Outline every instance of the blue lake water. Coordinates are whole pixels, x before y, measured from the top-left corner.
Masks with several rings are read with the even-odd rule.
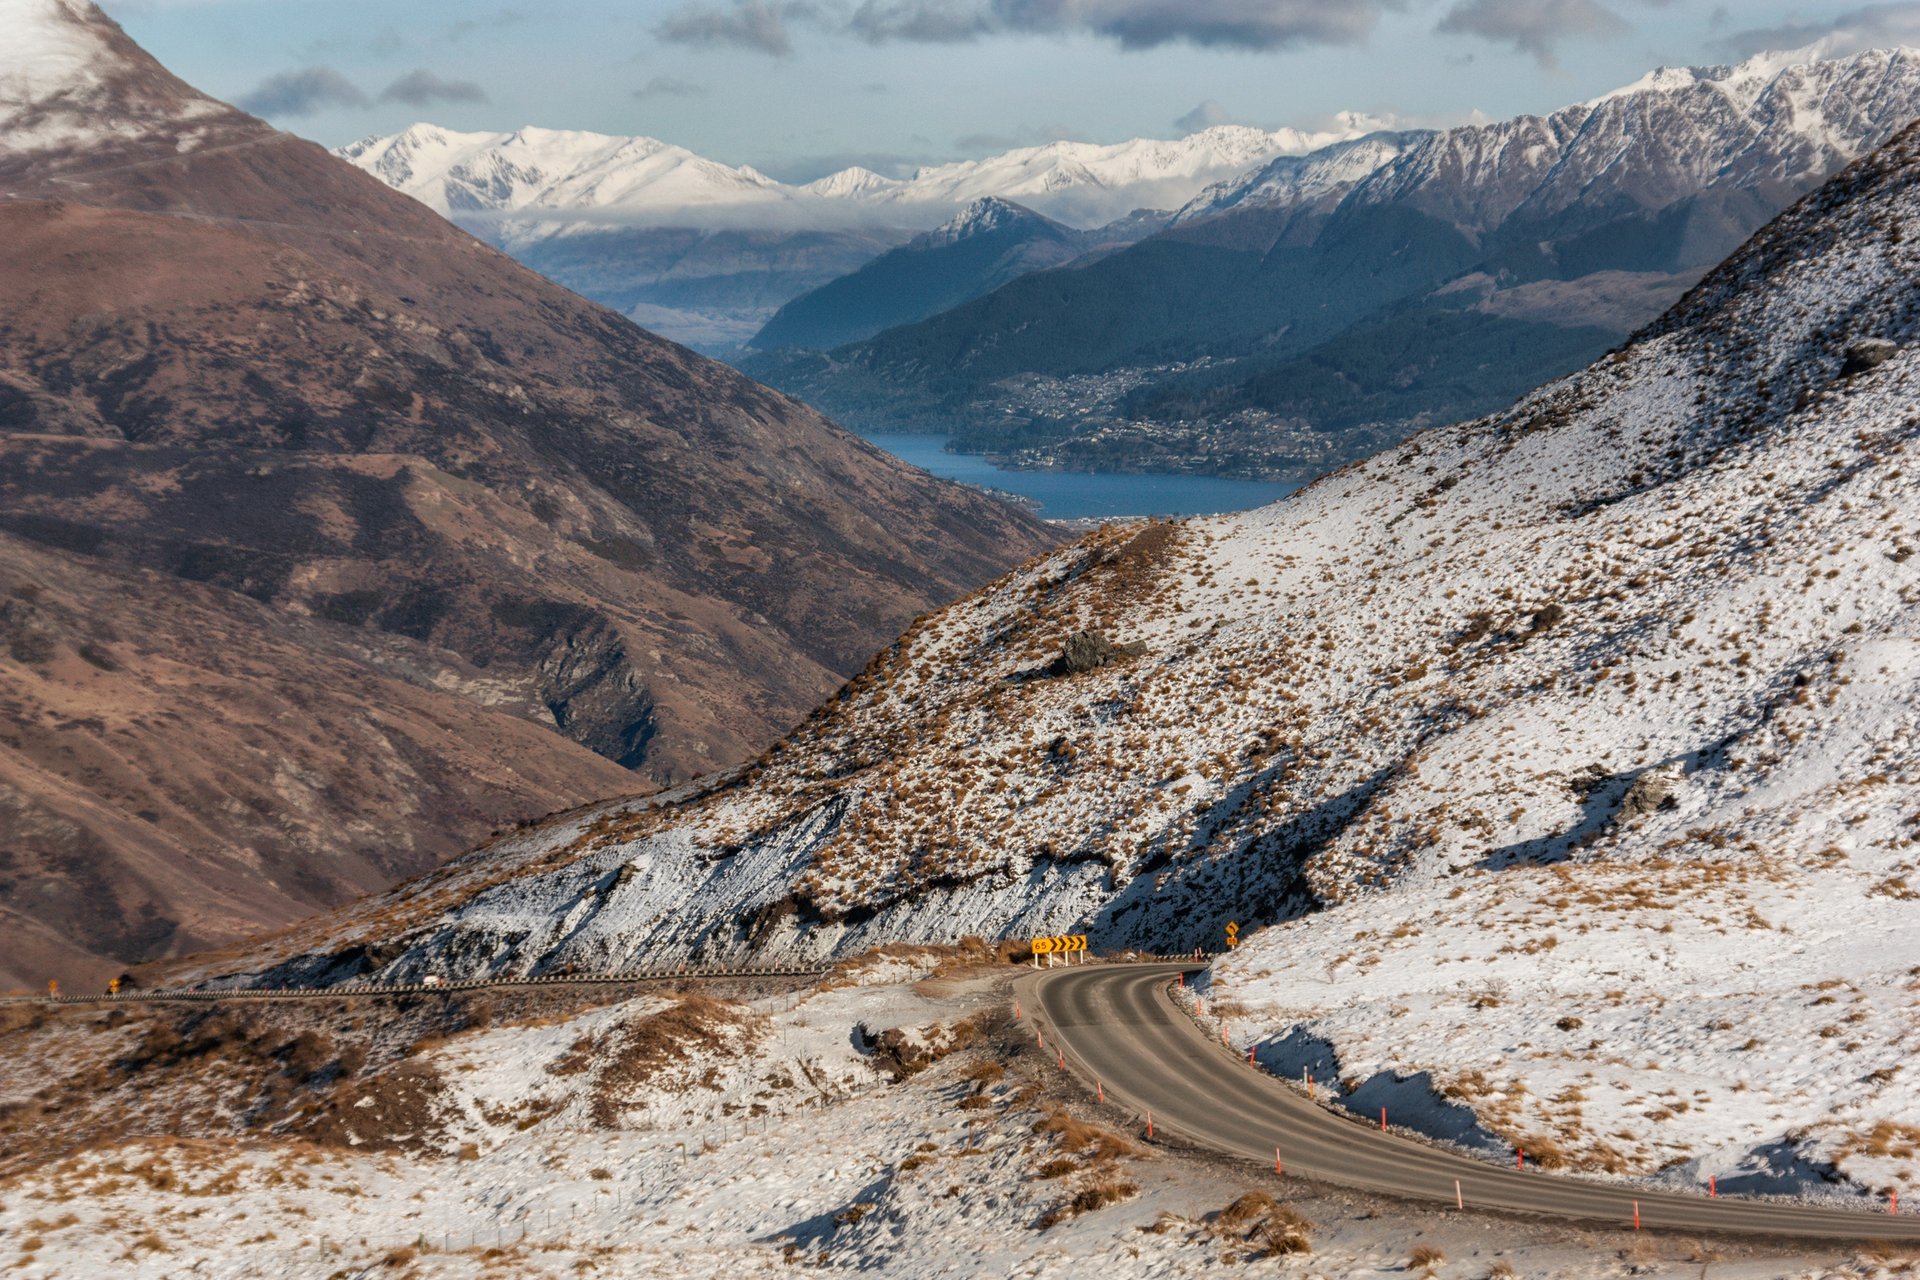
[[[944,452],[945,438],[933,435],[890,433],[863,433],[866,440],[910,463],[943,478],[1018,494],[1041,503],[1039,515],[1052,519],[1085,519],[1215,514],[1263,506],[1297,490],[1295,485],[1199,476],[1014,470],[998,468],[979,456]]]

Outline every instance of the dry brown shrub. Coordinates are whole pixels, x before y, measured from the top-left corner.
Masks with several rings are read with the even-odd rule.
[[[1138,1193],[1138,1187],[1133,1182],[1117,1179],[1110,1179],[1094,1183],[1082,1188],[1067,1201],[1047,1211],[1037,1222],[1038,1229],[1045,1230],[1070,1219],[1120,1202]]]
[[[1062,1157],[1050,1160],[1040,1166],[1036,1171],[1036,1176],[1041,1179],[1052,1179],[1062,1177],[1076,1172],[1082,1167],[1079,1162],[1070,1158]]]
[[[729,1045],[729,1033],[743,1025],[746,1019],[739,1007],[695,993],[680,993],[672,1005],[623,1024],[608,1039],[607,1057],[596,1078],[590,1109],[595,1123],[608,1128],[618,1123],[624,1100],[637,1088],[652,1081],[664,1069],[690,1060],[696,1055],[716,1054]]]
[[[444,1131],[446,1082],[430,1065],[404,1060],[385,1071],[341,1088],[316,1109],[307,1124],[308,1136],[319,1145],[353,1147],[365,1150],[414,1150],[432,1148]]]
[[[1217,1214],[1214,1220],[1220,1227],[1230,1230],[1242,1228],[1264,1218],[1279,1206],[1271,1195],[1264,1192],[1255,1191],[1242,1195]]]
[[[973,1083],[980,1088],[999,1082],[1005,1077],[1005,1069],[1000,1063],[988,1061],[980,1061],[970,1065],[961,1072],[959,1078],[963,1081]]]
[[[1434,1246],[1427,1244],[1422,1244],[1415,1247],[1409,1258],[1408,1269],[1416,1269],[1430,1272],[1446,1260],[1444,1252]]]
[[[1290,1206],[1279,1202],[1265,1192],[1255,1191],[1244,1194],[1208,1219],[1207,1228],[1217,1236],[1253,1244],[1269,1256],[1311,1253],[1310,1233],[1312,1224]]]
[[[1060,1150],[1087,1154],[1091,1161],[1102,1162],[1139,1154],[1139,1147],[1113,1129],[1077,1119],[1061,1109],[1053,1108],[1034,1125],[1034,1133],[1053,1135]]]

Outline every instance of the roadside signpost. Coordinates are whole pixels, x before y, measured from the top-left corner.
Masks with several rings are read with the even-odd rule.
[[[1229,921],[1225,927],[1226,942],[1229,949],[1237,948],[1239,927],[1237,922]]]
[[[1047,967],[1052,967],[1052,958],[1055,954],[1070,955],[1082,952],[1080,962],[1084,964],[1084,954],[1088,948],[1088,938],[1084,935],[1038,937],[1031,939],[1031,950],[1034,957],[1033,966],[1037,968],[1041,967],[1039,957],[1047,956]],[[1076,962],[1069,958],[1067,964]]]

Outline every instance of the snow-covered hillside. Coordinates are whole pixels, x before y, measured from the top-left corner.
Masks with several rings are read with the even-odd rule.
[[[829,1270],[910,1279],[996,1276],[1178,1280],[1236,1271],[1349,1280],[1549,1274],[1559,1280],[1700,1276],[1703,1255],[1719,1280],[1892,1280],[1905,1264],[1863,1250],[1770,1248],[1591,1230],[1413,1209],[1147,1141],[1138,1116],[1084,1092],[1016,1018],[1004,967],[898,952],[847,967],[817,986],[654,990],[595,1007],[556,987],[541,999],[170,1009],[70,1010],[29,1027],[0,1023],[0,1234],[11,1276],[242,1280],[260,1276],[551,1277],[770,1277]]]
[[[150,69],[146,59],[128,59],[129,44],[121,30],[87,0],[0,0],[0,162],[56,151],[99,151],[117,142],[135,141],[162,132],[175,136],[182,151],[205,145],[221,125],[244,120],[232,109]]]
[[[670,210],[688,215],[796,204],[805,197],[750,168],[724,166],[657,139],[528,127],[506,134],[457,132],[418,123],[397,134],[366,139],[338,149],[337,154],[447,216],[514,213],[627,214]]]
[[[1715,189],[1751,190],[1764,195],[1798,190],[1878,146],[1920,114],[1920,56],[1906,49],[1874,49],[1843,59],[1822,59],[1816,49],[1760,54],[1738,65],[1657,70],[1601,97],[1550,113],[1396,138],[1374,138],[1297,157],[1280,157],[1258,172],[1209,188],[1179,212],[1178,221],[1190,221],[1240,208],[1295,205],[1356,185],[1355,201],[1367,204],[1404,204],[1481,231],[1513,218],[1543,224],[1575,204],[1591,208],[1622,200],[1650,209]]]
[[[590,811],[500,843],[283,945],[306,953],[274,977],[321,981],[374,966],[385,976],[617,967],[675,956],[820,956],[894,939],[1086,931],[1098,945],[1217,946],[1227,918],[1256,933],[1223,979],[1266,1036],[1309,1022],[1350,1063],[1485,1082],[1486,1123],[1551,1133],[1576,1157],[1645,1173],[1691,1152],[1806,1140],[1844,1172],[1879,1181],[1912,1175],[1911,971],[1920,971],[1915,814],[1920,810],[1920,510],[1914,274],[1920,138],[1910,132],[1785,214],[1628,349],[1490,419],[1428,433],[1274,506],[1236,517],[1104,530],[915,625],[840,695],[755,766],[695,793]],[[1694,1080],[1718,1073],[1712,1131],[1582,1128],[1540,1112],[1580,1054],[1620,1060],[1620,1105],[1688,1116]],[[1672,1070],[1686,1108],[1644,1097],[1667,1087]]]
[[[1142,207],[1175,208],[1206,186],[1264,164],[1278,155],[1301,154],[1361,133],[1366,123],[1356,118],[1343,130],[1319,133],[1219,125],[1178,140],[1136,139],[1114,144],[1058,142],[922,169],[909,179],[892,179],[855,167],[798,187],[779,183],[748,167],[731,168],[655,139],[529,128],[507,133],[460,133],[425,124],[344,146],[338,154],[397,188],[456,218],[513,216],[519,236],[542,235],[613,220],[631,225],[934,226],[965,206],[989,196],[1016,201],[1073,224],[1096,227]]]

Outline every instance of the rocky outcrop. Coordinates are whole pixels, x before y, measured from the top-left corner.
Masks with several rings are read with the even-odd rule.
[[[1074,634],[1067,639],[1061,653],[1048,670],[1054,677],[1080,674],[1102,668],[1124,658],[1144,655],[1146,648],[1143,644],[1115,644],[1100,632],[1088,631]]]
[[[1621,802],[1621,814],[1626,817],[1638,817],[1674,807],[1681,787],[1681,776],[1678,770],[1670,767],[1661,767],[1641,773],[1629,786]]]
[[[1857,342],[1849,346],[1845,353],[1841,372],[1843,376],[1852,376],[1876,369],[1899,353],[1898,345],[1890,341],[1875,338]]]

